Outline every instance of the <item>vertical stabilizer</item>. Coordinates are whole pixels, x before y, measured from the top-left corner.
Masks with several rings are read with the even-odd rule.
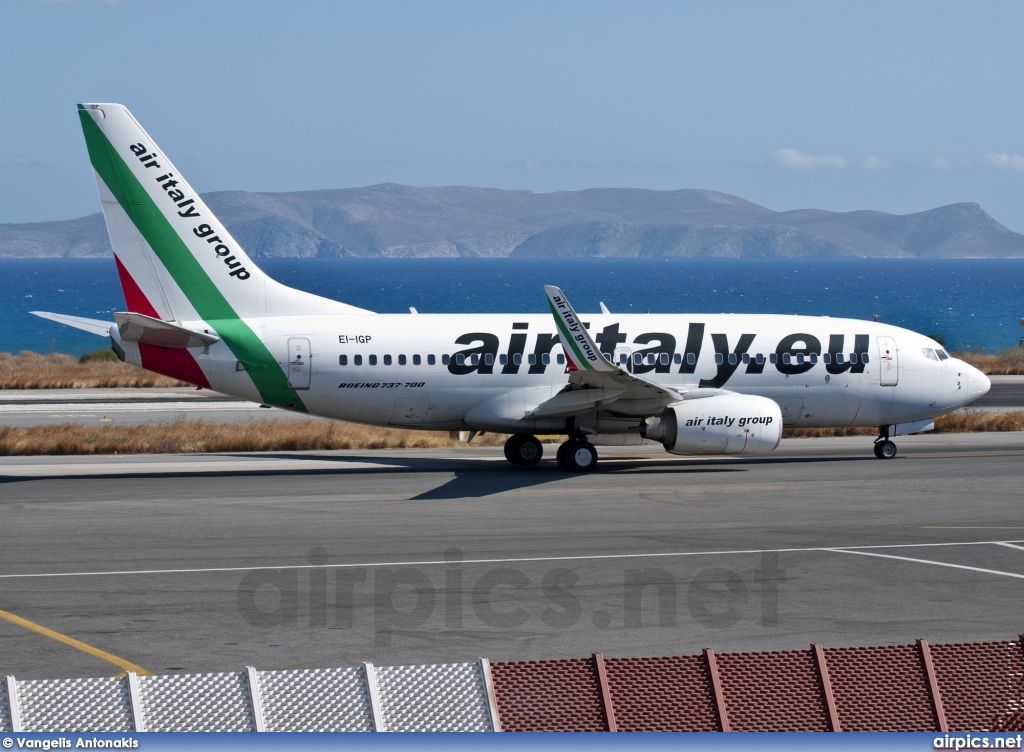
[[[218,322],[269,316],[370,313],[363,310],[284,286],[267,277],[252,261],[125,107],[118,104],[79,104],[79,113],[129,311],[169,321],[206,321],[218,329]]]

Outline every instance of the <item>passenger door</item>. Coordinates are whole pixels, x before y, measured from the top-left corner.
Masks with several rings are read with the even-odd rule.
[[[885,386],[895,386],[898,382],[898,351],[896,347],[895,340],[891,337],[878,336],[877,339],[879,355],[879,365],[880,385]]]

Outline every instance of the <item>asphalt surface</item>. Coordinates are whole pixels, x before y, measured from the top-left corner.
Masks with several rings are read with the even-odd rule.
[[[492,449],[321,452],[250,455],[0,458],[0,609],[158,673],[341,666],[367,660],[382,665],[472,660],[481,655],[497,660],[584,656],[595,650],[611,657],[694,653],[706,646],[722,651],[799,648],[813,641],[833,646],[904,643],[921,636],[935,642],[1009,639],[1024,631],[1024,433],[900,437],[896,460],[875,460],[867,438],[787,440],[767,459],[678,458],[658,452],[603,448],[598,470],[587,476],[565,475],[550,457],[534,468],[511,467]],[[0,673],[24,679],[114,675],[119,666],[0,618]]]

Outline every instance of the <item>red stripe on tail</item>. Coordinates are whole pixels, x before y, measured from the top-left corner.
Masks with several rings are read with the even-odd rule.
[[[144,369],[203,387],[211,388],[208,380],[195,358],[186,348],[165,348],[155,345],[139,344],[141,362]],[[162,318],[116,255],[115,260],[128,311],[141,314],[162,320]]]
[[[141,289],[115,254],[115,260],[119,277],[126,303],[128,312],[138,313],[158,319],[163,319],[152,305]]]

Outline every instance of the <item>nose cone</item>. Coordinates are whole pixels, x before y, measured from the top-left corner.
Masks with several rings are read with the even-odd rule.
[[[967,364],[963,364],[963,374],[966,378],[966,397],[965,404],[970,403],[978,399],[987,393],[991,387],[991,382],[987,375],[986,375],[976,368]]]

